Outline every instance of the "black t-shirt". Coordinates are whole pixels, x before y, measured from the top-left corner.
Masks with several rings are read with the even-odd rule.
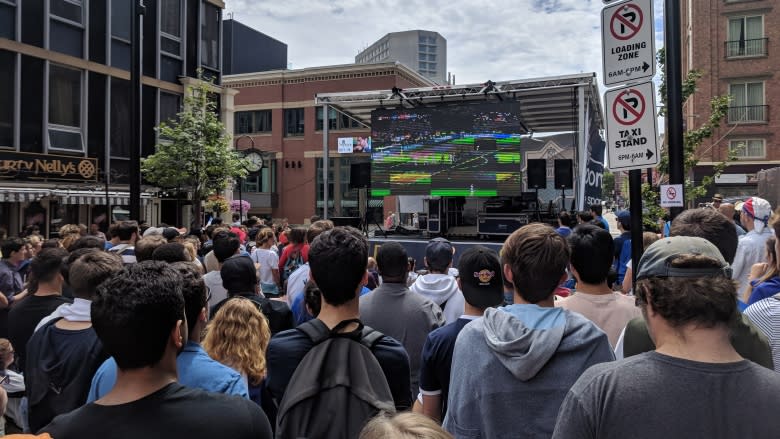
[[[299,364],[314,345],[310,337],[298,329],[294,329],[279,333],[272,337],[266,352],[266,361],[268,366],[266,385],[272,396],[280,403],[291,378]],[[385,335],[376,344],[372,350],[385,375],[397,409],[401,412],[411,407],[412,397],[410,391],[410,369],[408,356],[403,346],[397,340]]]
[[[15,349],[16,355],[16,360],[20,370],[24,370],[26,357],[26,345],[41,319],[51,314],[56,308],[65,303],[71,303],[70,300],[59,295],[53,295],[41,296],[31,295],[13,304],[9,312],[8,321],[8,327],[9,339]]]
[[[91,403],[69,413],[57,417],[40,432],[46,432],[56,439],[110,438],[117,439],[200,439],[228,438],[235,439],[255,439],[272,438],[270,424],[261,409],[250,400],[234,396],[206,392],[199,389],[188,388],[176,383],[172,383],[141,399],[125,404],[109,406]]]

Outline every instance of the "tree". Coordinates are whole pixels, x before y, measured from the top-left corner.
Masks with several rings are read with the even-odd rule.
[[[197,85],[186,88],[183,109],[174,121],[162,122],[156,129],[159,138],[155,153],[142,160],[141,168],[143,176],[151,183],[164,188],[177,188],[191,193],[193,204],[193,227],[201,227],[201,203],[207,196],[225,190],[236,178],[246,176],[247,163],[231,146],[231,140],[217,114],[213,83],[205,80],[200,73]]]
[[[705,176],[699,185],[695,185],[691,178],[691,171],[699,162],[696,153],[698,149],[706,139],[711,138],[727,114],[730,100],[730,96],[714,96],[710,102],[710,114],[706,121],[698,128],[685,131],[683,137],[685,188],[686,202],[705,196],[709,188],[731,162],[735,160],[737,151],[729,150],[726,160],[716,164],[712,175]],[[644,211],[643,220],[646,227],[655,228],[665,213],[659,204],[659,188],[643,182],[642,189],[643,207]],[[657,58],[661,74],[661,85],[659,89],[662,105],[659,114],[665,117],[667,104],[666,97],[666,87],[665,51],[663,48],[658,51]],[[694,69],[689,71],[682,84],[682,92],[683,104],[697,89],[697,81],[702,77],[702,71]],[[661,152],[658,168],[659,180],[656,184],[668,183],[669,161],[668,149],[664,148]]]

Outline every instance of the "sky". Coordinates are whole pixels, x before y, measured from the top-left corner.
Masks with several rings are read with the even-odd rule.
[[[389,32],[417,29],[437,31],[447,40],[447,70],[454,74],[458,84],[482,83],[488,80],[498,81],[595,72],[600,80],[600,93],[606,90],[602,83],[601,36],[601,10],[604,6],[601,0],[290,0],[282,2],[258,0],[226,0],[225,19],[231,12],[236,20],[287,44],[289,61],[292,69],[352,63],[357,53]],[[656,47],[661,48],[663,0],[655,0]]]

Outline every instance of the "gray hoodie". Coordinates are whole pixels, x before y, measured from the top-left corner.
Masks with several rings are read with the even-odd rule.
[[[431,274],[419,276],[409,289],[414,292],[419,294],[440,306],[447,323],[455,322],[464,312],[465,299],[458,287],[455,277],[445,274]]]
[[[488,308],[483,317],[465,326],[457,338],[454,351],[447,412],[443,426],[457,438],[549,438],[552,434],[560,406],[569,389],[583,372],[593,364],[615,360],[606,334],[583,316],[560,308],[543,308],[536,305],[517,304],[497,309]]]

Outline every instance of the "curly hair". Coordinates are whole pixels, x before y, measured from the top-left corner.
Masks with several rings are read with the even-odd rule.
[[[233,368],[246,375],[251,385],[259,385],[266,375],[266,362],[265,353],[271,337],[269,325],[264,315],[260,312],[252,301],[244,298],[237,297],[229,300],[222,306],[208,326],[203,345],[204,350],[214,359]]]
[[[678,328],[686,325],[693,324],[706,328],[711,328],[719,324],[729,325],[738,318],[736,295],[736,283],[723,277],[712,276],[694,278],[672,277],[666,278],[654,277],[638,280],[635,292],[638,306],[643,307],[648,304],[673,327]],[[679,256],[670,262],[671,266],[677,268],[712,268],[721,267],[719,262],[706,256],[685,254]]]

